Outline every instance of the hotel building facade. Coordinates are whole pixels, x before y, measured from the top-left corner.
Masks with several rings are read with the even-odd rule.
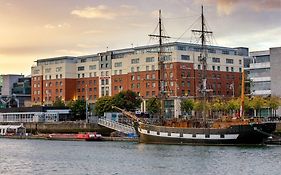
[[[57,98],[61,98],[65,101],[69,101],[79,99],[87,99],[88,102],[94,104],[99,97],[106,96],[111,96],[116,94],[123,90],[131,90],[137,93],[144,101],[141,111],[145,111],[145,100],[150,98],[159,96],[160,92],[158,55],[159,45],[144,46],[117,50],[113,50],[85,56],[73,57],[68,56],[42,59],[36,60],[36,66],[32,66],[32,103],[41,105],[50,104]],[[173,42],[164,45],[165,54],[163,55],[164,59],[164,64],[165,92],[168,97],[165,101],[165,110],[167,115],[172,116],[177,116],[181,115],[180,108],[180,101],[184,98],[193,98],[200,95],[200,88],[202,69],[200,62],[200,45],[187,43]],[[211,91],[208,96],[224,96],[228,97],[235,96],[239,96],[241,91],[241,75],[243,64],[244,52],[246,48],[231,48],[215,46],[208,46],[207,71],[207,86]]]

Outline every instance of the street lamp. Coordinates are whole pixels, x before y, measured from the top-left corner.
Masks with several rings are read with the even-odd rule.
[[[88,86],[86,83],[86,96],[85,94],[86,98],[85,96],[86,108],[86,123],[88,123],[88,102],[87,104],[88,99],[87,88],[88,90]]]

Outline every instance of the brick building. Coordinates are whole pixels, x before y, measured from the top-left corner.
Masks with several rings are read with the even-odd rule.
[[[60,97],[66,101],[87,98],[89,103],[94,103],[99,97],[107,95],[111,96],[116,94],[123,90],[131,90],[136,92],[144,99],[159,95],[160,86],[159,83],[158,45],[144,46],[117,50],[113,50],[91,55],[75,57],[57,57],[37,60],[37,65],[32,68],[32,102],[35,104],[45,104],[52,103],[55,99]],[[165,68],[164,76],[166,93],[169,97],[164,104],[171,115],[180,116],[179,103],[182,97],[194,97],[199,95],[202,66],[199,61],[200,53],[200,45],[187,43],[174,42],[163,45],[167,52],[164,56],[165,60],[164,64]],[[248,48],[231,48],[215,46],[208,46],[207,72],[208,76],[207,83],[207,87],[212,90],[208,96],[240,96],[241,72],[243,65],[243,50]]]

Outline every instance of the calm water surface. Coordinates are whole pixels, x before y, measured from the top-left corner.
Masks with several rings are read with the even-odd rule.
[[[140,175],[219,175],[268,175],[281,175],[281,146],[251,147],[194,146],[158,145],[149,145],[125,142],[92,142],[58,141],[32,140],[20,140],[0,139],[0,175],[16,175],[20,174],[27,175],[33,174],[44,175],[60,174],[65,175]]]

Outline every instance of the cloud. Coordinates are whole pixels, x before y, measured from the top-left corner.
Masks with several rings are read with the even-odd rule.
[[[80,16],[78,17],[85,18],[89,18],[106,19],[114,19],[116,16],[116,14],[108,10],[108,7],[103,5],[100,5],[96,7],[87,7],[83,9],[78,10],[74,10],[70,13],[73,15]]]
[[[44,28],[49,29],[63,28],[67,28],[70,27],[70,24],[66,23],[61,23],[63,24],[52,25],[54,24],[48,24],[44,25]]]
[[[91,48],[95,48],[96,46],[97,45],[87,44],[79,43],[81,44],[77,44],[77,47],[82,48],[87,48],[85,49]]]
[[[264,11],[270,11],[281,10],[281,1],[279,0],[246,0],[248,1],[242,0],[206,0],[205,2],[208,4],[216,4],[217,8],[217,11],[219,15],[229,15],[239,8],[244,7],[248,8],[253,11],[259,12]]]
[[[148,24],[134,23],[130,23],[129,25],[133,27],[142,28],[150,26]]]
[[[57,50],[55,52],[62,55],[77,55],[75,56],[80,55],[84,55],[88,53],[86,53],[81,51],[75,50],[61,49]]]
[[[136,9],[136,7],[128,5],[121,5],[118,7],[113,8],[103,5],[97,5],[99,6],[90,7],[86,7],[82,9],[71,10],[71,14],[82,18],[93,19],[100,19],[111,20],[116,18],[117,17],[137,15],[141,13]]]
[[[235,10],[236,4],[239,0],[218,0],[217,9],[219,14],[221,15],[226,14],[224,15],[229,15]]]
[[[91,30],[83,32],[83,34],[87,34],[85,35],[92,34],[100,34],[104,33],[104,31],[98,30]]]
[[[251,35],[247,34],[232,35],[219,38],[217,40],[220,44],[221,45],[227,45],[232,47],[243,46],[247,47],[251,46],[250,49],[253,50],[264,50],[273,47],[279,46],[281,42],[281,38],[275,36],[278,36],[281,30],[281,27],[277,27],[277,28],[253,32]]]

